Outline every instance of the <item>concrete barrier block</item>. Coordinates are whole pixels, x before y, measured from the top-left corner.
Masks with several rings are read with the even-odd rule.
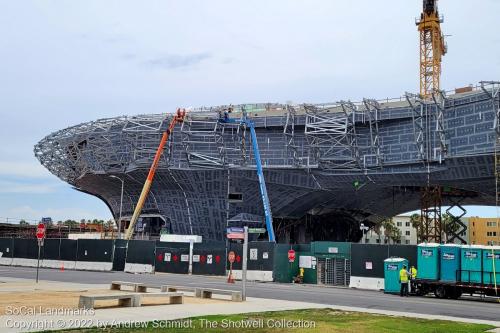
[[[12,264],[13,258],[7,257],[0,257],[0,265],[10,266]]]
[[[125,265],[124,271],[130,273],[153,273],[154,269],[152,265],[147,264],[127,263]]]
[[[266,271],[252,270],[248,270],[247,273],[247,280],[253,281],[272,282],[273,280],[273,271]],[[240,270],[233,270],[233,278],[239,280],[243,279],[242,278],[242,271]]]
[[[349,287],[352,288],[364,289],[373,290],[383,290],[384,288],[384,279],[382,278],[365,277],[351,276],[350,278],[350,282]]]
[[[41,263],[41,267],[50,268],[60,269],[62,268],[71,270],[75,270],[76,266],[76,262],[74,261],[68,261],[56,260],[44,259]]]
[[[38,260],[36,259],[17,258],[13,258],[12,261],[12,265],[15,266],[33,267],[37,267],[37,264]],[[40,262],[41,264],[41,261]]]
[[[76,261],[75,269],[78,270],[82,270],[101,271],[111,271],[112,269],[112,263],[110,262],[92,262],[78,261],[77,263]]]

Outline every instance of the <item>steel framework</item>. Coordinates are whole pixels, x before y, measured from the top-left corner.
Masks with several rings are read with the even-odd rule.
[[[310,105],[304,105],[306,112],[305,134],[308,141],[314,152],[313,158],[325,169],[355,170],[359,170],[359,165],[355,151],[356,136],[355,125],[355,109],[344,108],[341,103],[333,105],[320,106]]]
[[[184,123],[176,128],[158,164],[158,183],[153,186],[145,203],[144,212],[161,216],[181,232],[213,232],[221,219],[243,213],[258,214],[261,208],[255,205],[258,199],[258,188],[255,184],[255,157],[249,143],[249,130],[244,122],[216,123],[224,111],[232,109],[231,118],[241,119],[245,113],[255,123],[264,172],[269,179],[269,195],[275,217],[289,219],[297,218],[321,205],[325,212],[338,205],[352,212],[363,211],[368,216],[387,213],[399,205],[382,205],[372,198],[386,195],[381,186],[405,186],[413,189],[430,186],[429,193],[438,184],[485,193],[473,200],[487,200],[498,192],[490,189],[483,170],[492,170],[486,157],[495,155],[496,163],[495,178],[500,174],[497,152],[499,145],[496,141],[500,116],[498,85],[483,82],[483,86],[469,92],[452,95],[437,93],[429,100],[408,93],[403,99],[380,101],[365,99],[361,103],[343,102],[310,105],[252,104],[193,109]],[[109,175],[120,175],[124,180],[123,207],[124,221],[132,214],[161,135],[165,130],[168,122],[162,114],[119,117],[99,120],[74,126],[48,135],[35,146],[35,155],[51,172],[82,191],[99,196],[117,215],[120,204],[120,185],[109,179]],[[231,186],[234,191],[245,194],[245,199],[226,208],[227,170],[231,170]],[[367,176],[373,181],[357,190],[354,196],[344,196],[343,188]],[[427,203],[426,210],[435,205],[427,193],[421,201]],[[418,195],[407,208],[417,209]],[[474,117],[475,126],[464,126],[470,117]],[[459,204],[470,202],[469,197]],[[495,132],[491,127],[494,118]]]

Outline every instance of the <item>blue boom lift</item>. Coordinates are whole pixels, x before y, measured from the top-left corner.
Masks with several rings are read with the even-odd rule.
[[[266,187],[262,166],[255,128],[253,121],[249,120],[246,116],[246,112],[243,111],[243,117],[240,119],[235,119],[229,118],[229,112],[225,110],[224,116],[220,118],[220,122],[225,123],[232,123],[236,124],[245,125],[250,129],[252,145],[254,153],[256,164],[256,169],[258,177],[259,184],[262,201],[264,209],[266,227],[268,234],[269,241],[275,242],[275,238],[273,226],[273,221],[271,209]]]

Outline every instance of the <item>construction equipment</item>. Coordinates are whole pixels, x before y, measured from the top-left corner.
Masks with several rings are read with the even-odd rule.
[[[447,46],[444,39],[444,35],[442,34],[440,25],[443,21],[443,17],[439,16],[438,8],[437,4],[438,0],[423,0],[423,11],[419,20],[416,20],[416,24],[420,33],[420,94],[422,98],[427,99],[431,98],[433,93],[440,91],[440,79],[442,58],[447,52]]]
[[[132,238],[133,232],[135,225],[144,205],[145,201],[147,197],[152,184],[153,179],[165,146],[174,128],[177,123],[183,123],[186,113],[185,109],[177,109],[177,111],[171,119],[169,125],[167,129],[163,134],[160,143],[158,147],[152,164],[140,195],[138,202],[136,206],[128,228],[125,233],[124,239],[130,240]]]
[[[273,226],[273,219],[268,195],[263,172],[262,165],[258,143],[255,129],[254,122],[248,119],[244,110],[241,119],[235,119],[229,118],[229,112],[225,111],[224,116],[219,119],[223,123],[233,123],[243,125],[249,128],[250,130],[252,145],[256,164],[256,168],[264,211],[265,217],[266,226],[268,234],[268,238],[270,242],[275,242],[275,238]]]

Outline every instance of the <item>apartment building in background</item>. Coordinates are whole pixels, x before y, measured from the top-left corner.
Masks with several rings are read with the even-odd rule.
[[[469,230],[470,244],[483,245],[500,245],[500,223],[496,217],[492,218],[476,217],[469,217]]]
[[[410,216],[403,215],[399,215],[392,218],[395,226],[401,231],[401,240],[397,242],[394,242],[386,237],[384,232],[384,228],[380,226],[378,234],[373,228],[366,232],[365,237],[358,243],[375,244],[392,244],[394,243],[406,245],[414,245],[418,244],[417,230],[411,226]],[[462,218],[461,220],[466,226],[466,231],[460,233],[460,237],[468,243],[466,244],[470,244],[470,238],[469,218]],[[455,239],[453,243],[459,244],[463,244],[459,239]]]

